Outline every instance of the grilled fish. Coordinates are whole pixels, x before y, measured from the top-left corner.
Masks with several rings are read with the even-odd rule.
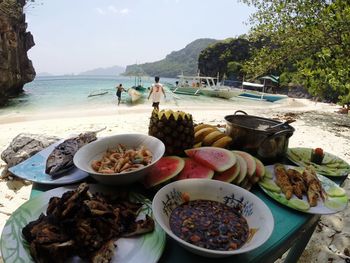
[[[47,159],[46,164],[45,173],[46,173],[52,176],[56,176],[61,174],[72,168],[73,168],[73,158],[78,149],[87,144],[97,139],[96,134],[98,132],[88,132],[84,133],[81,133],[79,136],[68,139],[56,146],[54,150],[50,154]]]
[[[285,169],[283,165],[277,164],[274,168],[276,177],[276,181],[277,185],[281,188],[282,192],[284,193],[287,200],[288,200],[292,197],[293,193],[293,187],[289,179]]]

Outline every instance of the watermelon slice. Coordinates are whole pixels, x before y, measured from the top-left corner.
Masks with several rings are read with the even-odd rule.
[[[216,180],[222,181],[230,183],[237,178],[237,177],[240,173],[240,163],[238,162],[236,162],[236,164],[232,166],[232,167],[227,170],[223,172],[218,172],[214,175],[213,179]]]
[[[247,172],[249,177],[253,176],[256,170],[256,162],[254,158],[251,154],[248,153],[243,151],[239,151],[235,150],[234,153],[239,155],[246,161],[247,165]]]
[[[239,163],[240,167],[240,172],[239,174],[233,182],[234,184],[238,185],[244,180],[247,175],[247,164],[245,160],[239,155],[236,155],[237,161]]]
[[[186,154],[201,164],[217,172],[222,172],[232,167],[236,162],[236,156],[230,151],[222,148],[214,147],[203,147],[199,148],[194,148],[186,150],[185,151]]]
[[[162,157],[151,169],[149,173],[146,175],[144,183],[146,188],[150,188],[163,183],[175,177],[184,168],[185,162],[183,159],[177,156],[165,156],[167,157]]]
[[[256,168],[255,175],[261,179],[265,176],[265,167],[261,161],[259,159],[255,158],[254,158],[256,162]]]
[[[184,167],[180,173],[176,178],[178,180],[193,178],[211,179],[214,175],[214,171],[211,169],[207,167],[200,164],[194,160],[189,158],[184,158],[184,163],[185,163]]]

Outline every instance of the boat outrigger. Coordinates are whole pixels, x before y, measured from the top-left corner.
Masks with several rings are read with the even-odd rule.
[[[110,90],[106,89],[98,89],[100,90],[95,90],[90,92],[88,96],[89,97],[99,96],[103,95],[108,94]]]

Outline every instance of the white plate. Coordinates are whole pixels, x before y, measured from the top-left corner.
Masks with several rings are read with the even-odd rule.
[[[88,173],[78,169],[73,165],[74,167],[58,176],[54,177],[45,173],[46,163],[47,158],[57,145],[63,142],[65,140],[60,140],[41,151],[17,165],[10,168],[9,167],[9,171],[15,175],[23,179],[37,183],[58,185],[69,184],[80,181],[88,176]]]
[[[16,210],[8,220],[3,230],[1,237],[0,246],[3,259],[5,263],[20,262],[34,262],[31,257],[28,247],[28,243],[22,238],[22,228],[30,222],[37,219],[41,213],[45,213],[50,198],[54,196],[62,197],[63,192],[77,188],[75,186],[56,188],[46,192],[28,201]],[[145,235],[129,238],[120,238],[117,242],[117,247],[112,262],[116,263],[121,262],[125,263],[132,262],[143,262],[152,263],[158,261],[163,251],[165,244],[165,233],[156,222],[154,231]],[[144,205],[141,213],[152,215],[151,202],[142,195],[135,193],[130,193],[130,200],[135,201],[142,202]],[[90,191],[95,192],[110,193],[114,189],[96,185],[90,185]],[[74,257],[71,262],[82,262],[79,257]]]
[[[271,197],[278,202],[291,208],[303,212],[313,214],[333,214],[338,212],[346,208],[348,203],[348,198],[345,193],[343,196],[330,197],[328,194],[324,202],[321,198],[318,199],[317,206],[311,207],[307,210],[301,210],[294,206],[290,201],[294,199],[298,199],[294,194],[290,200],[286,199],[284,194],[282,191],[279,193],[266,189],[263,185],[259,183],[260,188]],[[320,181],[323,188],[326,192],[332,187],[340,187],[336,183],[324,176],[317,174],[317,176]],[[275,183],[275,179],[274,164],[269,166],[265,166],[266,172],[272,174],[272,179]],[[293,166],[285,165],[285,169],[294,169],[300,171],[305,168]],[[326,206],[325,202],[328,202],[332,204],[336,205],[336,207]],[[304,193],[302,201],[308,202],[307,197]]]

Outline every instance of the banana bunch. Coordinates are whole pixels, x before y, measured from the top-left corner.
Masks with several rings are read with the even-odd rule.
[[[195,144],[194,147],[209,146],[224,148],[227,148],[230,144],[232,140],[232,138],[221,131],[216,127],[212,125],[203,123],[205,124],[199,124],[194,127],[194,135],[195,139],[194,140]]]

